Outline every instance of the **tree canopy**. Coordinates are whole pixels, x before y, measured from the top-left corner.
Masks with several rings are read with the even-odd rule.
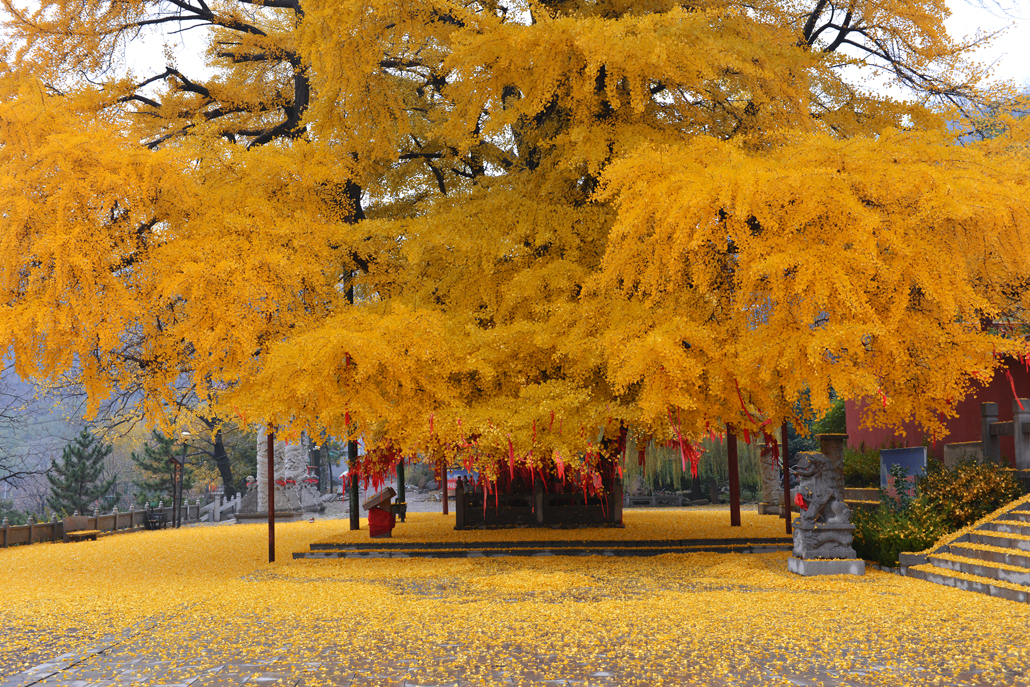
[[[466,452],[486,465],[509,455],[536,465],[589,452],[624,426],[643,435],[682,442],[728,423],[752,433],[791,420],[808,390],[816,412],[828,408],[830,387],[843,396],[877,398],[871,422],[916,420],[932,430],[976,380],[990,377],[1000,356],[1024,354],[1024,343],[1004,328],[1023,324],[1030,276],[1027,124],[1005,114],[1012,90],[988,84],[986,69],[968,59],[979,40],[954,41],[944,29],[947,6],[940,0],[758,2],[634,0],[454,1],[140,0],[45,0],[30,12],[3,0],[10,18],[0,97],[1,329],[22,374],[46,378],[76,367],[96,400],[131,379],[141,411],[155,418],[189,387],[224,416],[365,440],[406,453]],[[160,23],[207,32],[204,74],[185,74],[169,53],[165,70],[136,75],[115,66],[121,47]],[[875,77],[906,96],[885,95],[862,84]],[[991,136],[978,135],[989,110]]]

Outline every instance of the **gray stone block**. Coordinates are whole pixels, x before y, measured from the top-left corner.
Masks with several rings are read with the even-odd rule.
[[[1018,602],[1023,603],[1030,601],[1030,593],[1023,591],[1015,590],[1005,587],[1000,587],[987,583],[955,577],[930,571],[909,570],[906,576],[966,591],[974,592]]]
[[[945,444],[943,448],[943,458],[945,467],[949,468],[953,468],[963,461],[974,461],[980,463],[984,461],[982,441],[976,441],[974,442],[965,442]]]
[[[1011,553],[1004,553],[991,550],[979,549],[972,546],[959,544],[950,546],[950,551],[942,551],[942,553],[951,553],[968,558],[978,559],[993,563],[998,563],[1030,569],[1030,556],[1015,550]]]
[[[969,541],[974,543],[1015,549],[1025,551],[1030,551],[1030,540],[1006,537],[1002,534],[985,530],[977,530],[970,533],[969,537]]]
[[[927,561],[927,554],[903,552],[899,554],[899,566],[912,566],[925,564]]]
[[[935,567],[951,570],[987,579],[992,579],[1023,586],[1030,586],[1030,570],[1014,570],[996,567],[988,563],[969,563],[961,561],[957,561],[931,556],[930,561]]]
[[[808,523],[797,517],[793,524],[793,536],[794,544],[793,555],[800,560],[823,559],[853,559],[857,556],[852,546],[854,526],[850,524]]]
[[[864,575],[865,569],[865,561],[858,559],[799,559],[792,556],[788,560],[788,571],[803,576],[832,575]]]
[[[1006,522],[1000,522],[996,521],[994,522],[987,523],[988,529],[998,532],[1018,535],[1023,537],[1030,536],[1030,524],[1024,525]]]

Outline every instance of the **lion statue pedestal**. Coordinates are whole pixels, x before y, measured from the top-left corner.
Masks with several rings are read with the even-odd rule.
[[[794,545],[792,557],[788,561],[788,571],[802,575],[865,574],[865,562],[856,558],[856,553],[852,546],[854,526],[850,522],[850,509],[844,501],[838,477],[831,462],[824,454],[816,452],[803,452],[798,454],[795,472],[801,478],[797,493],[803,504],[800,515],[793,521]]]

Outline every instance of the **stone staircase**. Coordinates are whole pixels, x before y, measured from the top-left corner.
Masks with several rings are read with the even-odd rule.
[[[1030,603],[1030,497],[1024,497],[996,511],[967,529],[959,532],[931,551],[916,554],[903,552],[900,556],[901,574],[935,583],[1024,603]]]

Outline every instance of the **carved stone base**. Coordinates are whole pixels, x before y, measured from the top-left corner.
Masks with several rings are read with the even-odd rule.
[[[804,560],[792,557],[788,559],[788,571],[803,576],[830,575],[864,575],[865,569],[865,561],[858,559]]]
[[[780,515],[781,509],[780,504],[766,503],[759,503],[757,509],[759,514],[764,515]]]
[[[237,524],[264,522],[268,521],[267,510],[263,512],[252,512],[248,513],[240,512],[234,515]],[[303,513],[298,511],[283,511],[275,510],[275,519],[277,523],[290,522],[303,519]]]
[[[795,518],[792,524],[794,541],[793,556],[801,560],[822,559],[856,559],[856,553],[852,546],[854,525],[849,524],[805,523],[799,518]]]

